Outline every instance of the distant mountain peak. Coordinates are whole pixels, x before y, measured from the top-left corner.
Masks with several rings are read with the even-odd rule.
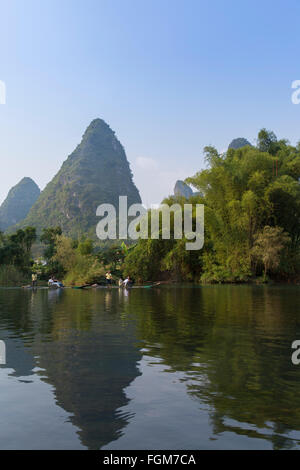
[[[96,208],[103,203],[112,203],[117,210],[120,195],[128,195],[128,205],[142,202],[139,193],[132,179],[132,173],[123,147],[108,124],[102,119],[97,118],[92,121],[84,132],[81,142],[63,163],[61,169],[47,186],[30,212],[22,225],[30,225],[35,226],[40,230],[45,227],[60,225],[65,233],[76,237],[86,233],[95,234],[96,225],[99,220],[96,216]]]
[[[113,130],[110,127],[103,119],[97,118],[93,120],[92,120],[88,127],[86,129],[83,135],[83,140],[89,139],[89,138],[95,134],[104,134],[114,136],[115,134]]]
[[[174,189],[174,195],[177,196],[182,196],[188,199],[190,197],[193,195],[193,191],[185,182],[181,180],[177,180]]]
[[[23,177],[18,184],[26,184],[28,183],[33,185],[38,188],[37,184],[34,181],[31,177]]]
[[[245,146],[252,146],[250,142],[245,138],[241,137],[240,137],[232,140],[228,147],[228,149],[237,149],[241,148]]]
[[[5,230],[9,227],[18,223],[24,219],[40,195],[40,189],[31,177],[24,177],[19,182],[19,183],[11,188],[6,198],[0,207],[0,229]]]

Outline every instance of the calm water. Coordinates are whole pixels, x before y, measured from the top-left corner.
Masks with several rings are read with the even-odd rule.
[[[0,366],[0,449],[272,449],[300,448],[300,367],[291,363],[291,342],[300,338],[300,287],[276,287],[226,286],[196,288],[182,287],[131,290],[126,296],[123,291],[102,289],[90,291],[56,291],[40,290],[35,292],[12,289],[0,289],[0,338],[6,342],[7,364]]]

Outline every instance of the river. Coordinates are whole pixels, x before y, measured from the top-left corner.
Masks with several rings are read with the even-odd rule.
[[[6,364],[0,366],[1,405],[0,410],[0,449],[287,449],[300,448],[300,366],[292,363],[292,342],[300,337],[300,287],[272,286],[212,286],[196,287],[180,285],[126,291],[119,289],[67,290],[46,290],[0,289],[0,339],[6,344]]]

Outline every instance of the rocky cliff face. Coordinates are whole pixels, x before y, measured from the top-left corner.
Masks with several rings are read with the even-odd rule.
[[[45,227],[60,225],[64,232],[72,236],[79,236],[83,234],[95,234],[96,225],[99,220],[96,216],[96,208],[103,203],[109,203],[118,208],[118,196],[128,196],[128,205],[141,202],[139,192],[133,182],[130,167],[123,147],[109,126],[102,119],[95,119],[89,125],[84,134],[81,142],[64,163],[57,174],[44,190],[21,226],[31,225],[37,227],[38,231]]]
[[[40,195],[40,189],[32,179],[28,177],[25,177],[15,186],[10,190],[5,200],[0,207],[0,228],[3,232],[9,227],[15,225],[26,217],[29,211]]]

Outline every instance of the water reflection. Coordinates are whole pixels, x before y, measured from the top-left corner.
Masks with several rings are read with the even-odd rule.
[[[291,342],[300,337],[300,319],[297,309],[300,293],[299,288],[235,286],[181,288],[135,289],[129,292],[116,289],[103,289],[87,291],[55,290],[22,291],[18,290],[0,290],[0,338],[7,344],[7,365],[0,368],[8,370],[8,377],[16,377],[23,386],[28,386],[37,379],[48,385],[57,405],[64,410],[65,442],[67,447],[71,428],[65,428],[66,419],[72,425],[82,445],[89,449],[115,448],[295,448],[300,444],[300,397],[299,390],[300,368],[291,363]],[[49,430],[49,445],[54,449],[64,444]],[[5,381],[6,386],[14,391],[18,385]],[[30,403],[31,413],[35,414],[35,402]],[[0,409],[0,420],[5,423],[5,417]],[[72,446],[79,446],[72,439]]]
[[[1,335],[7,343],[7,368],[14,369],[13,375],[21,377],[31,375],[34,367],[38,366],[36,374],[53,387],[56,403],[68,413],[70,421],[77,428],[80,439],[84,446],[91,449],[97,449],[119,437],[129,418],[125,413],[120,415],[117,410],[129,402],[123,391],[138,374],[137,362],[141,356],[139,352],[134,346],[134,324],[124,324],[116,307],[120,305],[118,299],[109,292],[98,294],[70,291],[53,295],[55,291],[21,292],[15,291],[5,295],[5,301],[1,290],[1,315],[0,319]],[[50,438],[55,449],[55,436],[51,434]],[[5,323],[10,329],[3,330]]]
[[[149,303],[145,298],[150,293],[140,292],[136,297],[136,310],[140,309],[138,328],[138,335],[147,340],[145,344],[150,355],[169,367],[170,372],[183,371],[182,382],[186,384],[187,393],[198,401],[200,406],[207,405],[213,437],[221,441],[226,433],[269,441],[274,449],[291,448],[300,444],[300,369],[291,364],[291,344],[294,338],[300,338],[299,314],[297,307],[300,295],[299,288],[279,288],[218,286],[199,289],[169,289],[151,296],[151,315],[144,314],[143,305]]]

